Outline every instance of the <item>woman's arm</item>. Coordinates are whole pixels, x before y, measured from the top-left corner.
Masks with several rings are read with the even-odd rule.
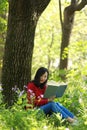
[[[27,93],[28,103],[31,104],[33,105],[31,106],[41,106],[48,103],[48,99],[46,98],[42,98],[42,96],[40,95],[43,95],[39,93],[41,92],[36,91],[36,90],[32,83],[30,83],[29,85],[28,83]],[[38,89],[37,88],[37,90],[38,90]]]
[[[40,106],[44,105],[48,103],[48,99],[44,98],[38,98],[40,99],[35,99],[35,106]]]

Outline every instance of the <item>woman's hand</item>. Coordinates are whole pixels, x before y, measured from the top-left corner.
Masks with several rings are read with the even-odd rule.
[[[50,102],[54,100],[56,96],[51,96],[53,97],[48,98],[48,102]]]

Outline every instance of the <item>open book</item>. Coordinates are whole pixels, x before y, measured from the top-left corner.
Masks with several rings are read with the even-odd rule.
[[[48,86],[46,90],[44,96],[44,98],[49,98],[53,96],[56,96],[58,99],[58,97],[62,97],[64,93],[66,88],[67,88],[67,85],[66,84],[62,85],[53,84],[51,85],[52,84],[48,85]]]

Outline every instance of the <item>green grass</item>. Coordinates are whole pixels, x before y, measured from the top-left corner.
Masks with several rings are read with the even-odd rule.
[[[5,105],[2,101],[2,95],[0,90],[0,125],[0,130],[86,130],[87,128],[87,86],[87,82],[82,82],[80,78],[78,79],[77,80],[75,76],[75,78],[68,79],[71,81],[68,83],[68,87],[66,92],[62,98],[54,100],[57,102],[59,102],[61,103],[77,116],[79,122],[78,126],[72,126],[71,124],[64,120],[63,121],[59,115],[60,114],[53,114],[50,118],[49,116],[45,116],[43,112],[37,111],[39,110],[33,109],[25,110],[24,107],[26,103],[25,97],[26,99],[26,94],[22,95],[18,100],[12,107],[7,109],[6,110]],[[24,97],[24,102],[22,102],[22,100]]]

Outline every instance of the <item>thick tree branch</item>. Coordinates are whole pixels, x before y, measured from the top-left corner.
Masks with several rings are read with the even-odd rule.
[[[52,0],[44,0],[42,3],[42,0],[30,0],[31,5],[33,8],[38,14],[39,15],[43,12],[50,2]]]
[[[69,16],[70,15],[74,13],[75,11],[79,11],[84,8],[87,4],[87,0],[82,0],[78,5],[78,1],[76,0],[71,0],[71,5],[66,7],[65,10],[68,11]]]
[[[75,7],[75,11],[79,11],[84,8],[87,4],[87,0],[83,0]]]

